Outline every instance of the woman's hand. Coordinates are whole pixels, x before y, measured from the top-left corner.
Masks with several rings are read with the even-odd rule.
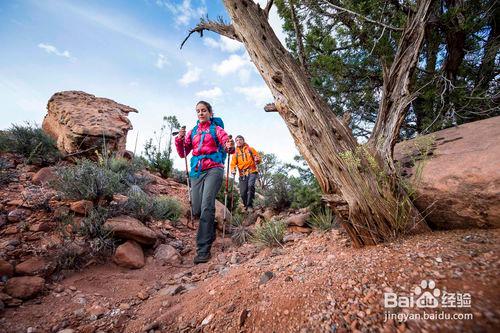
[[[226,145],[226,150],[231,150],[234,146],[235,142],[234,144],[234,140],[230,139],[229,138],[226,142],[225,147]]]
[[[179,130],[178,137],[178,138],[183,139],[186,133],[186,127],[184,126]]]

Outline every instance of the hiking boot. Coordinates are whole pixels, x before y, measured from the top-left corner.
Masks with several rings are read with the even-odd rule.
[[[205,253],[203,254],[198,254],[194,257],[193,261],[195,265],[196,264],[204,263],[208,262],[211,257],[211,254],[209,253]]]

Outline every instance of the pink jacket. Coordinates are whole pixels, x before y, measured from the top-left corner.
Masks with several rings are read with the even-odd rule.
[[[191,136],[192,130],[188,131],[184,137],[184,141],[180,138],[176,136],[175,143],[178,154],[181,158],[185,157],[183,149],[183,142],[184,144],[186,156],[192,151],[193,156],[206,155],[216,152],[218,148],[209,131],[210,129],[210,121],[198,124],[198,133],[194,135],[192,143]],[[224,148],[229,136],[220,126],[216,126],[216,134],[219,142]],[[223,168],[225,166],[208,159],[203,159],[201,162],[201,169],[202,171],[210,169],[210,168],[219,167]],[[206,132],[202,145],[199,148],[202,130]],[[234,149],[232,151],[228,151],[228,153],[232,153]]]

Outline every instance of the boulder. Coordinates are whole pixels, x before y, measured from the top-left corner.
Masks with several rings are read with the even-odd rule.
[[[56,179],[55,169],[52,167],[45,167],[36,172],[35,174],[32,178],[32,183],[36,185],[43,185],[48,183]]]
[[[44,287],[45,281],[43,278],[35,276],[25,276],[21,277],[15,277],[8,280],[5,286],[4,291],[9,295],[14,298],[27,299],[31,298],[41,291]]]
[[[222,230],[222,226],[224,222],[224,209],[226,212],[226,223],[231,220],[231,213],[224,204],[216,200],[215,205],[216,209],[215,216],[215,220],[218,222],[217,227],[220,230]]]
[[[142,268],[145,264],[144,254],[142,248],[137,242],[129,240],[123,244],[117,247],[115,254],[113,258],[114,262],[118,265],[123,267],[135,269]]]
[[[298,214],[297,215],[293,215],[289,216],[286,220],[286,224],[289,226],[298,226],[302,227],[305,226],[306,223],[310,217],[310,213],[308,212],[304,213]]]
[[[415,167],[411,165],[411,160],[421,158],[418,154],[418,141],[410,140],[397,144],[395,148],[395,159],[402,165],[408,167],[402,171],[414,179],[416,190],[416,205],[424,214],[429,225],[436,229],[446,229],[480,227],[500,227],[500,116],[488,119],[466,124],[436,132],[416,140],[432,142],[433,149],[429,159],[424,162],[423,171],[420,177],[415,177]]]
[[[70,154],[88,151],[88,155],[95,156],[94,149],[101,149],[105,143],[107,151],[123,154],[125,150],[127,132],[133,128],[127,114],[138,110],[108,99],[96,97],[81,91],[65,91],[56,93],[48,101],[47,108],[48,112],[43,121],[42,129],[50,136],[56,140],[58,149],[64,154]]]
[[[157,248],[154,255],[154,258],[163,265],[166,264],[174,264],[174,265],[182,263],[182,259],[180,255],[176,249],[173,246],[165,244],[160,244]]]
[[[157,237],[155,233],[138,220],[132,217],[123,215],[115,217],[109,219],[104,223],[103,227],[113,232],[115,236],[125,239],[130,240],[134,240],[142,244],[149,245],[155,244]]]
[[[1,259],[0,260],[0,281],[3,276],[5,276],[9,277],[13,276],[14,272],[14,268],[13,267],[8,261]]]
[[[53,271],[51,263],[46,261],[43,257],[33,257],[27,260],[26,260],[15,266],[15,271],[17,275],[44,275],[49,274]]]
[[[91,201],[87,200],[79,200],[81,201],[72,202],[70,205],[70,210],[79,214],[85,215],[86,214],[91,211],[93,207],[93,203]]]

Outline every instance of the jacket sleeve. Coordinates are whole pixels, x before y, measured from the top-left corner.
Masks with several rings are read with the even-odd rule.
[[[259,154],[254,148],[250,148],[254,157],[254,161],[255,160],[257,164],[260,164],[262,160]]]
[[[191,151],[192,149],[191,134],[192,130],[191,130],[186,133],[186,134],[183,141],[181,138],[177,137],[175,139],[175,144],[178,155],[182,158],[186,157]],[[186,155],[184,155],[184,152],[183,145],[185,148]]]

